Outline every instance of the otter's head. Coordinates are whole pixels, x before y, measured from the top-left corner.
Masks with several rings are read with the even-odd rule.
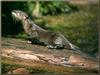
[[[14,10],[11,12],[13,17],[16,19],[21,21],[27,19],[28,17],[28,16],[25,12],[18,10]]]

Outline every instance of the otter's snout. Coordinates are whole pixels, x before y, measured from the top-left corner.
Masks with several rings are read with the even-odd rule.
[[[12,16],[13,17],[17,20],[22,20],[22,18],[21,11],[19,10],[14,10],[11,12]]]
[[[14,10],[11,12],[12,16],[16,17],[17,15],[15,10]]]

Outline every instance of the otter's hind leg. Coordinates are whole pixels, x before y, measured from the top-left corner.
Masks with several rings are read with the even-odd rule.
[[[57,49],[62,48],[64,48],[63,40],[59,35],[55,40],[54,42],[55,46]]]
[[[64,48],[63,39],[63,38],[58,35],[57,35],[53,37],[52,40],[52,42],[51,40],[47,46],[47,48],[54,49],[60,49]]]

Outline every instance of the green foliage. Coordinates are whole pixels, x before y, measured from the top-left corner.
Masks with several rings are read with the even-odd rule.
[[[26,10],[28,14],[28,13],[32,15],[32,13],[35,7],[35,2],[28,1],[26,4],[28,9]],[[24,7],[25,8],[25,7]],[[27,10],[28,10],[28,11]]]
[[[77,7],[72,5],[67,2],[63,2],[62,0],[62,2],[58,1],[53,1],[51,2],[41,2],[40,5],[41,3],[40,12],[44,15],[56,15],[62,13],[69,13],[75,10],[79,10],[78,9]]]

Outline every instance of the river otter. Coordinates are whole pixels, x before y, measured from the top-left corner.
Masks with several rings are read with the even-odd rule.
[[[39,41],[44,43],[44,45],[45,45],[49,48],[67,48],[68,49],[79,50],[79,47],[76,46],[69,42],[62,34],[49,31],[42,28],[35,24],[29,17],[25,12],[18,10],[13,10],[12,12],[12,16],[16,18],[18,20],[22,22],[23,26],[24,29],[27,34],[31,36],[31,38],[37,38]]]

